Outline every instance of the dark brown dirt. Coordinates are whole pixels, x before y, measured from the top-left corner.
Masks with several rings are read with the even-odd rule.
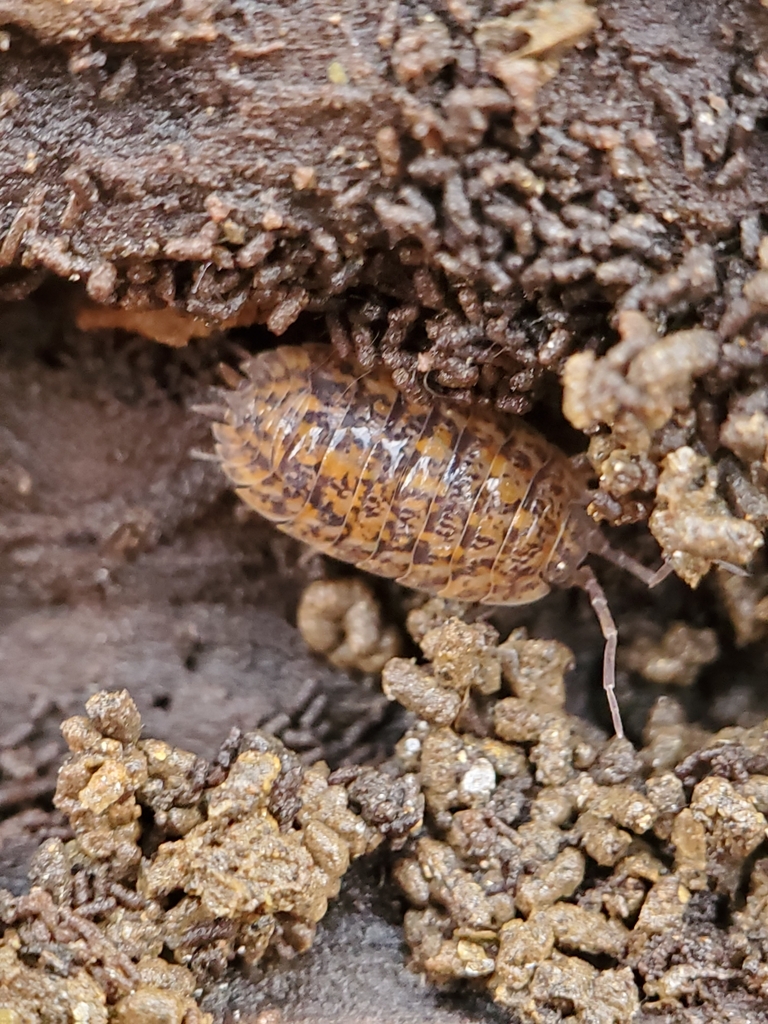
[[[616,302],[653,311],[662,321],[716,323],[756,250],[766,196],[764,122],[768,97],[761,56],[768,14],[756,0],[673,5],[656,0],[603,4],[598,31],[580,47],[568,49],[527,120],[510,112],[520,81],[501,89],[483,26],[507,8],[489,2],[410,5],[228,2],[182,15],[154,1],[140,9],[117,0],[93,14],[89,4],[0,5],[8,30],[1,83],[5,146],[0,161],[0,200],[7,281],[18,280],[18,265],[31,268],[30,288],[43,272],[85,279],[93,299],[131,309],[168,306],[219,322],[242,314],[246,304],[279,335],[305,311],[331,313],[331,334],[368,360],[382,357],[405,387],[445,390],[461,401],[473,388],[509,411],[528,411],[569,351],[613,339],[611,313]],[[706,253],[712,269],[695,283],[664,278],[693,252]]]
[[[696,326],[719,332],[721,354],[651,455],[691,444],[720,463],[723,496],[736,516],[766,525],[766,470],[737,427],[768,403],[764,314],[743,306],[741,287],[755,272],[765,227],[768,10],[757,1],[601,3],[597,32],[563,54],[529,121],[512,119],[511,102],[475,42],[474,27],[517,6],[489,0],[388,4],[382,0],[273,4],[253,0],[176,8],[158,0],[104,3],[0,0],[0,118],[4,142],[0,158],[0,397],[0,885],[23,888],[23,864],[44,835],[67,833],[49,804],[59,752],[58,723],[98,687],[130,688],[151,734],[209,756],[231,728],[269,721],[313,757],[372,759],[399,730],[375,692],[307,655],[292,624],[298,592],[320,570],[292,544],[240,512],[214,466],[188,457],[192,448],[208,448],[207,426],[188,410],[213,381],[216,361],[236,358],[215,327],[234,318],[262,324],[237,336],[250,347],[316,336],[392,369],[399,387],[530,414],[550,437],[575,451],[587,442],[563,420],[558,378],[570,353],[603,352],[617,341],[617,311],[641,309],[663,334]],[[359,868],[311,953],[252,986],[218,990],[210,997],[218,1008],[286,1008],[286,1019],[472,1020],[476,1011],[460,999],[449,1006],[406,972],[388,897],[374,866]],[[694,594],[677,579],[651,594],[616,570],[601,572],[623,640],[659,643],[672,620],[716,630],[721,654],[680,697],[691,718],[715,726],[754,723],[765,709],[766,628],[754,609],[766,590],[763,562],[736,598],[708,578]],[[578,668],[569,678],[569,709],[605,723],[597,676],[602,641],[582,598],[562,591],[538,606],[500,614],[497,621],[563,640],[576,652]],[[212,336],[176,353],[116,330],[85,337],[66,326],[85,286],[89,301],[127,312],[163,308],[198,317]],[[629,733],[637,739],[660,687],[625,671],[618,680]],[[606,491],[597,510],[611,523],[646,519],[653,496],[641,488],[619,498]],[[659,552],[643,528],[630,526],[613,539],[651,563]],[[306,710],[320,694],[330,695],[318,719],[307,726]],[[63,293],[52,278],[74,278],[73,293]]]

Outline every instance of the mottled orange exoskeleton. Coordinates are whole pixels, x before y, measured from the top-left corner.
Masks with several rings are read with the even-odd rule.
[[[590,568],[581,565],[590,550],[606,555],[649,581],[652,574],[608,547],[584,511],[586,483],[565,455],[521,419],[461,409],[446,403],[418,404],[402,396],[383,367],[364,373],[339,360],[328,345],[310,344],[268,350],[243,362],[244,377],[226,395],[224,422],[214,424],[217,457],[241,499],[283,531],[340,560],[437,596],[496,605],[522,605],[541,599],[553,585],[579,585],[587,591],[606,637],[604,680],[617,734],[623,729],[614,694],[616,630],[601,589]]]

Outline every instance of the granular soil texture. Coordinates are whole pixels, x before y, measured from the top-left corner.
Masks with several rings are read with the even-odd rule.
[[[571,351],[613,341],[615,308],[643,308],[665,325],[717,325],[757,253],[766,194],[763,123],[768,97],[764,48],[768,14],[757,0],[694,4],[606,2],[595,8],[581,0],[517,3],[464,0],[424,3],[223,3],[169,8],[167,4],[37,2],[0,4],[5,24],[2,99],[6,144],[0,166],[2,262],[9,288],[25,266],[30,288],[44,271],[83,279],[93,300],[131,312],[166,306],[213,322],[260,319],[279,335],[301,316],[326,312],[337,345],[354,347],[364,364],[383,358],[401,385],[449,392],[457,401],[479,392],[501,409],[527,412]]]
[[[727,728],[713,735],[685,723],[675,702],[663,697],[653,706],[639,750],[618,737],[605,742],[584,720],[565,715],[563,676],[573,657],[560,643],[529,639],[518,629],[503,644],[489,624],[432,618],[426,607],[410,615],[409,624],[429,662],[393,658],[383,672],[383,689],[420,717],[397,745],[396,764],[420,777],[426,804],[425,827],[410,835],[392,870],[411,907],[405,914],[405,933],[416,966],[439,984],[462,981],[489,994],[524,1024],[564,1020],[594,1024],[657,1021],[765,1020],[764,877],[767,824],[760,795],[766,776],[766,722],[751,729]]]
[[[151,734],[211,758],[231,726],[269,725],[308,761],[377,761],[403,728],[376,690],[308,655],[292,625],[298,593],[323,567],[237,508],[214,466],[188,458],[209,436],[188,406],[204,397],[218,359],[237,360],[218,328],[240,324],[239,341],[253,348],[284,340],[326,339],[366,367],[382,361],[406,393],[524,413],[569,452],[585,449],[599,483],[592,514],[625,529],[613,539],[650,563],[658,553],[645,522],[683,580],[650,594],[615,570],[600,572],[623,638],[619,685],[628,732],[638,743],[659,693],[675,694],[690,719],[711,728],[757,728],[764,714],[768,582],[759,553],[747,578],[731,573],[754,554],[768,519],[765,194],[766,10],[760,3],[495,3],[187,4],[0,2],[0,102],[5,144],[0,155],[2,331],[0,469],[0,664],[4,720],[0,761],[3,884],[21,893],[26,863],[40,840],[69,840],[71,827],[50,805],[60,755],[59,723],[99,687],[129,687]],[[218,1010],[288,1007],[289,1019],[316,1019],[334,1008],[346,972],[345,1011],[373,1003],[350,979],[375,971],[375,1002],[414,1020],[472,1016],[465,987],[450,999],[413,986],[412,1013],[393,995],[403,983],[403,959],[382,909],[359,895],[381,876],[361,862],[324,935],[308,954],[232,1000],[238,986],[217,988]],[[759,954],[749,981],[729,974],[742,952],[734,947],[763,891],[758,865],[727,898],[732,920],[722,921],[723,898],[690,900],[679,948],[659,946],[632,968],[659,985],[657,996],[689,1003],[666,1011],[668,1020],[759,1020]],[[602,642],[584,601],[564,591],[539,605],[499,615],[498,624],[565,641],[577,656],[569,681],[569,710],[606,723],[596,680]],[[726,764],[717,750],[682,780],[685,801],[710,776],[744,790],[756,811],[758,763]],[[594,893],[615,909],[631,883],[613,877]],[[105,325],[93,338],[62,326],[74,304],[82,322]],[[710,976],[692,997],[684,972],[695,959]],[[665,724],[707,753],[708,736],[684,733],[677,710]],[[141,339],[134,331],[176,343],[204,334],[176,354]],[[55,277],[81,280],[88,295],[60,292]],[[549,1000],[542,1021],[577,1010]],[[567,927],[560,921],[552,959],[560,964]],[[739,742],[759,749],[759,736],[739,733]],[[630,765],[629,788],[646,784]]]
[[[98,691],[61,727],[70,752],[59,772],[54,803],[70,826],[67,835],[49,835],[31,859],[28,892],[0,891],[0,1002],[19,1019],[65,1021],[88,1006],[89,1019],[212,1024],[214,1019],[302,1020],[349,1019],[413,1020],[500,1019],[498,1007],[523,1024],[564,1021],[581,1024],[768,1019],[765,988],[766,796],[766,723],[711,733],[684,722],[680,706],[662,697],[653,708],[640,750],[564,712],[564,676],[574,657],[564,645],[514,632],[503,644],[488,623],[465,623],[438,601],[411,612],[407,624],[429,661],[393,657],[383,671],[384,692],[418,716],[397,744],[394,758],[377,768],[350,764],[332,771],[320,760],[309,766],[268,732],[233,730],[210,760],[143,734],[140,714],[127,691]],[[388,869],[406,898],[404,932],[415,967],[444,991],[433,999],[405,976],[393,925],[399,918],[397,901],[372,878]],[[317,927],[353,859],[361,861],[317,946],[311,950]],[[498,1009],[483,1009],[484,989]]]

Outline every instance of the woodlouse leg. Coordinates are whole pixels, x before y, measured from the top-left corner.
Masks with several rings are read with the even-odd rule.
[[[224,362],[218,364],[218,372],[220,376],[227,385],[235,391],[244,379],[240,373]]]
[[[616,624],[611,614],[606,596],[600,584],[589,566],[583,566],[575,575],[573,581],[575,585],[579,586],[586,592],[599,623],[605,642],[603,665],[603,685],[606,695],[616,736],[623,739],[624,731],[619,707],[615,692],[615,676],[618,635]]]
[[[191,458],[196,461],[211,462],[221,464],[221,460],[219,456],[212,452],[208,452],[195,448],[191,448],[188,453]]]
[[[223,422],[226,418],[228,408],[224,405],[216,403],[198,403],[190,406],[190,410],[195,413],[206,417],[215,422]]]

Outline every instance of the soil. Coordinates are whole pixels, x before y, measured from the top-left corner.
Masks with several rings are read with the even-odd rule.
[[[0,886],[23,892],[27,864],[41,840],[70,832],[51,802],[64,747],[58,726],[100,688],[130,690],[150,735],[211,758],[232,727],[271,726],[308,761],[323,756],[332,764],[381,761],[406,726],[404,713],[383,701],[377,682],[353,676],[310,654],[295,627],[296,607],[307,582],[347,571],[324,563],[241,510],[215,463],[194,456],[210,450],[209,426],[191,407],[208,398],[218,363],[275,343],[326,340],[368,365],[383,361],[403,390],[525,414],[568,452],[587,450],[600,485],[592,511],[612,525],[611,542],[654,564],[656,488],[670,453],[690,449],[713,474],[702,524],[768,523],[763,419],[768,408],[764,297],[768,11],[755,0],[690,3],[563,3],[585,29],[553,43],[503,80],[493,42],[476,27],[514,14],[518,4],[432,0],[428,3],[189,3],[178,10],[162,1],[104,3],[0,0],[0,114],[4,140],[0,168]],[[695,591],[675,577],[651,593],[616,568],[599,568],[629,658],[618,677],[627,733],[637,742],[658,695],[675,695],[691,720],[711,728],[758,723],[768,708],[762,683],[768,662],[765,561],[760,554],[747,581],[712,571]],[[206,998],[217,1016],[282,1010],[284,1021],[377,1018],[393,1022],[492,1019],[499,1011],[463,991],[441,994],[407,971],[397,899],[380,856],[354,867],[309,953],[265,975],[220,984]],[[602,641],[584,598],[563,590],[535,606],[494,615],[503,635],[516,626],[569,645],[577,660],[567,682],[567,710],[607,726],[598,678]],[[625,314],[644,316],[664,343],[662,370],[696,330],[717,338],[715,354],[647,400],[654,377],[633,359],[607,358],[645,328]],[[713,632],[708,661],[680,667],[690,685],[659,682],[658,666],[671,625]],[[628,381],[636,389],[612,411],[568,383],[568,360],[590,356],[618,395]],[[410,597],[374,583],[389,622],[402,624]],[[696,544],[680,571],[692,580],[704,566]]]

